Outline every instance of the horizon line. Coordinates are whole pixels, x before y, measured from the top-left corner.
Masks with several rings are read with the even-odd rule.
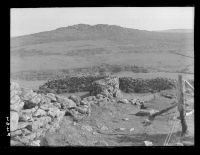
[[[80,25],[85,25],[92,26],[101,25],[116,26],[124,28],[139,30],[143,31],[156,32],[160,31],[173,30],[194,30],[194,28],[175,28],[163,29],[151,30],[141,29],[129,27],[126,27],[119,25],[103,24],[88,24],[81,23],[77,24],[69,25],[65,27],[58,27],[53,29],[41,31],[30,33],[19,35],[10,35],[10,38],[19,37],[29,35],[40,33],[45,32],[52,31],[56,30],[60,28],[66,28],[71,26]]]

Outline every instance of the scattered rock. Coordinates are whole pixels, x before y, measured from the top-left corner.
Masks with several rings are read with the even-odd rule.
[[[153,143],[150,141],[144,141],[145,146],[153,146]]]
[[[132,105],[136,105],[137,99],[132,99],[130,100],[129,100]]]
[[[40,140],[35,140],[37,141],[33,141],[29,144],[32,146],[40,146]]]
[[[130,102],[126,99],[122,99],[117,102],[119,103],[128,104]]]
[[[126,130],[126,128],[119,128],[120,131],[122,131]]]
[[[130,119],[128,118],[124,118],[121,120],[127,121]]]
[[[108,126],[107,128],[104,124],[100,129],[106,131],[104,130],[108,130]]]
[[[93,135],[98,135],[98,133],[96,132],[92,132]]]

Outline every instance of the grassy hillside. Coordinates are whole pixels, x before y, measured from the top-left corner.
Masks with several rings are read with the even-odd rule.
[[[84,24],[75,25],[61,28],[55,30],[11,38],[11,77],[17,77],[15,75],[23,75],[29,78],[34,75],[38,75],[38,78],[53,75],[63,71],[72,72],[76,69],[86,68],[86,70],[90,70],[93,67],[97,67],[103,64],[110,64],[114,69],[120,66],[123,67],[127,65],[132,66],[137,66],[141,68],[145,68],[149,72],[153,71],[194,73],[194,69],[193,37],[193,33],[179,33],[155,32],[119,27],[121,26],[99,24],[92,26]],[[127,71],[122,69],[121,71]],[[134,71],[130,70],[128,71],[132,72]]]

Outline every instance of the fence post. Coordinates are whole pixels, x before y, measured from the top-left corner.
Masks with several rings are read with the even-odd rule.
[[[183,136],[188,133],[188,128],[187,123],[185,118],[186,114],[185,116],[185,111],[184,96],[184,91],[183,93],[184,89],[184,85],[182,77],[182,75],[178,75],[178,90],[177,94],[178,104],[178,109],[180,114],[180,118],[182,129],[182,136]]]

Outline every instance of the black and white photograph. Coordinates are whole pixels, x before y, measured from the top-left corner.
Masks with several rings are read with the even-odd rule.
[[[185,7],[51,7],[29,8],[10,8],[10,137],[10,147],[16,147],[20,146],[27,147],[105,147],[122,147],[127,146],[131,147],[140,146],[150,147],[163,146],[194,146],[194,53],[194,7],[187,6]]]

